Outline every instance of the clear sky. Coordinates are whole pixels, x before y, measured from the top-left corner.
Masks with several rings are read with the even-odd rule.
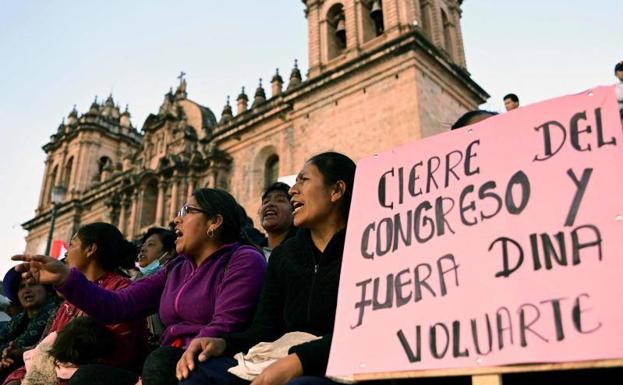
[[[34,1],[0,0],[0,150],[3,160],[0,170],[0,205],[4,219],[0,224],[0,244],[4,245],[0,258],[0,275],[10,266],[9,257],[23,250],[25,245],[21,223],[33,217],[42,181],[45,155],[41,149],[75,103],[80,114],[86,111],[97,94],[100,101],[111,93],[123,109],[128,103],[134,125],[140,128],[148,113],[156,112],[170,86],[176,86],[180,71],[187,72],[189,98],[211,108],[218,118],[228,94],[234,101],[243,84],[252,96],[261,76],[268,83],[277,66],[286,80],[297,57],[304,73],[307,68],[307,29],[303,3],[297,0],[167,1]],[[596,85],[614,83],[613,65],[623,57],[623,0],[582,1],[578,0],[525,1],[465,0],[463,6],[462,28],[468,69],[474,78],[492,97],[483,108],[503,111],[502,95],[514,91],[525,104],[580,91]]]

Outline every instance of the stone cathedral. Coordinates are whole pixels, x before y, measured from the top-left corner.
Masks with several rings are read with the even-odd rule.
[[[489,96],[471,77],[466,68],[461,29],[461,0],[303,0],[308,32],[308,71],[304,78],[296,62],[285,81],[277,71],[269,84],[270,97],[261,83],[250,97],[243,90],[234,102],[227,101],[219,117],[210,109],[191,99],[183,76],[177,86],[166,93],[162,102],[138,129],[131,123],[129,109],[121,111],[111,96],[99,103],[96,99],[85,113],[80,113],[74,108],[43,147],[47,155],[40,196],[34,217],[22,225],[28,231],[26,252],[41,253],[45,247],[52,213],[51,192],[54,186],[65,190],[64,200],[58,204],[54,238],[68,240],[80,225],[103,220],[116,225],[130,239],[135,239],[152,226],[166,226],[194,189],[201,187],[217,187],[229,190],[255,220],[262,190],[279,177],[295,174],[310,155],[329,150],[342,152],[356,160],[407,142],[445,131],[458,116],[484,102]]]

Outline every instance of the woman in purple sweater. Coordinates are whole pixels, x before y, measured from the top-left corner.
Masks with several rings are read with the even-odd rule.
[[[52,258],[43,256],[17,256],[13,258],[27,262],[17,267],[29,281],[54,285],[67,299],[92,317],[106,323],[116,323],[158,312],[165,327],[160,346],[146,360],[143,371],[143,385],[176,383],[175,374],[175,364],[193,338],[210,337],[243,330],[248,326],[257,304],[266,268],[266,262],[257,249],[244,243],[239,205],[230,194],[222,190],[205,188],[196,190],[179,212],[174,221],[176,226],[176,250],[179,256],[158,272],[135,282],[128,288],[114,292],[105,290],[91,283],[77,269],[72,269]],[[111,372],[97,370],[98,379]],[[86,375],[92,382],[93,376]],[[77,378],[83,377],[77,372]]]

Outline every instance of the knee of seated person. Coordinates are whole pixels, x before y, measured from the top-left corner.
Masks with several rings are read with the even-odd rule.
[[[177,383],[175,376],[175,371],[177,363],[183,354],[183,350],[169,346],[161,346],[149,354],[144,363],[143,368],[143,384],[146,385],[160,384]]]
[[[143,369],[144,372],[150,370],[156,370],[161,369],[165,367],[171,367],[173,364],[173,369],[181,357],[183,353],[182,349],[169,346],[161,346],[150,353],[147,357],[144,364]]]
[[[228,369],[236,365],[238,363],[233,358],[227,357],[214,357],[205,361],[198,363],[195,369],[190,372],[189,378],[179,383],[179,385],[242,385],[249,384],[248,381],[241,379],[228,372]]]

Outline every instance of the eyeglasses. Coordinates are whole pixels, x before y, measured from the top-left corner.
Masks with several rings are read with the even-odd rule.
[[[181,209],[177,212],[177,216],[182,217],[183,217],[190,213],[201,213],[208,214],[203,210],[201,209],[196,207],[190,206],[186,204],[181,207]]]

